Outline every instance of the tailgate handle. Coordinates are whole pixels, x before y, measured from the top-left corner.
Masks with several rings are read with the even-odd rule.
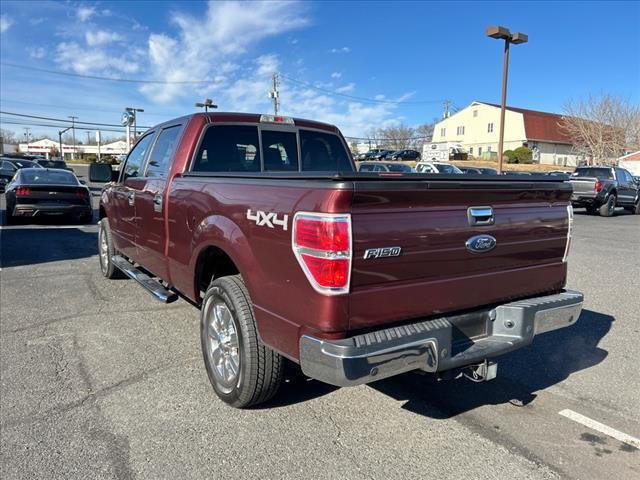
[[[494,225],[494,215],[492,207],[488,206],[486,207],[469,207],[467,211],[468,219],[470,226],[477,226]]]

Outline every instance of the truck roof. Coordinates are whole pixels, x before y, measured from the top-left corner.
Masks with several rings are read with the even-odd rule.
[[[285,122],[266,122],[262,120],[264,116],[286,119],[292,119],[295,126],[319,129],[334,133],[339,133],[338,128],[334,125],[316,121],[294,117],[280,116],[275,117],[269,114],[230,112],[199,112],[166,121],[151,128],[159,127],[169,123],[173,123],[179,119],[189,119],[198,116],[206,118],[208,122],[227,122],[250,123],[283,124]]]

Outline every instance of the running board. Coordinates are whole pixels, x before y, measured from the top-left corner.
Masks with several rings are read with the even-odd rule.
[[[120,255],[115,255],[111,257],[112,263],[127,276],[137,282],[153,295],[156,299],[166,303],[170,303],[178,299],[177,294],[167,289],[157,280],[144,273],[138,269],[131,263]]]

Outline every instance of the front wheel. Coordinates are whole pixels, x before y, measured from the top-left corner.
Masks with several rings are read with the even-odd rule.
[[[611,194],[607,199],[607,201],[599,208],[599,212],[600,216],[605,217],[611,217],[614,213],[617,199],[615,195]]]
[[[103,276],[109,279],[123,278],[124,274],[113,264],[111,259],[116,253],[111,233],[108,219],[105,217],[99,222],[98,248],[99,260],[101,271]]]
[[[236,275],[218,278],[211,283],[204,296],[201,311],[201,344],[205,366],[211,384],[218,397],[230,405],[239,408],[247,407],[267,401],[275,395],[283,379],[283,357],[263,344],[258,337],[256,324],[248,292],[240,276]]]
[[[638,198],[634,204],[635,205],[629,206],[628,207],[626,206],[624,207],[625,209],[633,214],[640,215],[640,198]]]

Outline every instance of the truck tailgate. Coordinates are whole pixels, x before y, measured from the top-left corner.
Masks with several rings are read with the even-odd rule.
[[[589,195],[594,196],[596,192],[594,188],[597,178],[592,178],[588,177],[588,178],[575,179],[571,179],[570,183],[573,185],[573,190],[574,196],[580,196]]]
[[[350,329],[368,328],[385,323],[477,307],[507,300],[561,289],[565,284],[566,268],[562,260],[566,247],[568,223],[567,207],[572,187],[566,182],[512,182],[502,180],[466,181],[414,181],[356,182],[352,210],[353,246],[354,251],[350,303]],[[471,225],[468,215],[468,207],[491,207],[494,218],[493,225]],[[489,251],[476,254],[467,248],[466,242],[476,235],[490,235],[496,239],[496,247]],[[364,258],[366,250],[400,246],[400,255]]]

